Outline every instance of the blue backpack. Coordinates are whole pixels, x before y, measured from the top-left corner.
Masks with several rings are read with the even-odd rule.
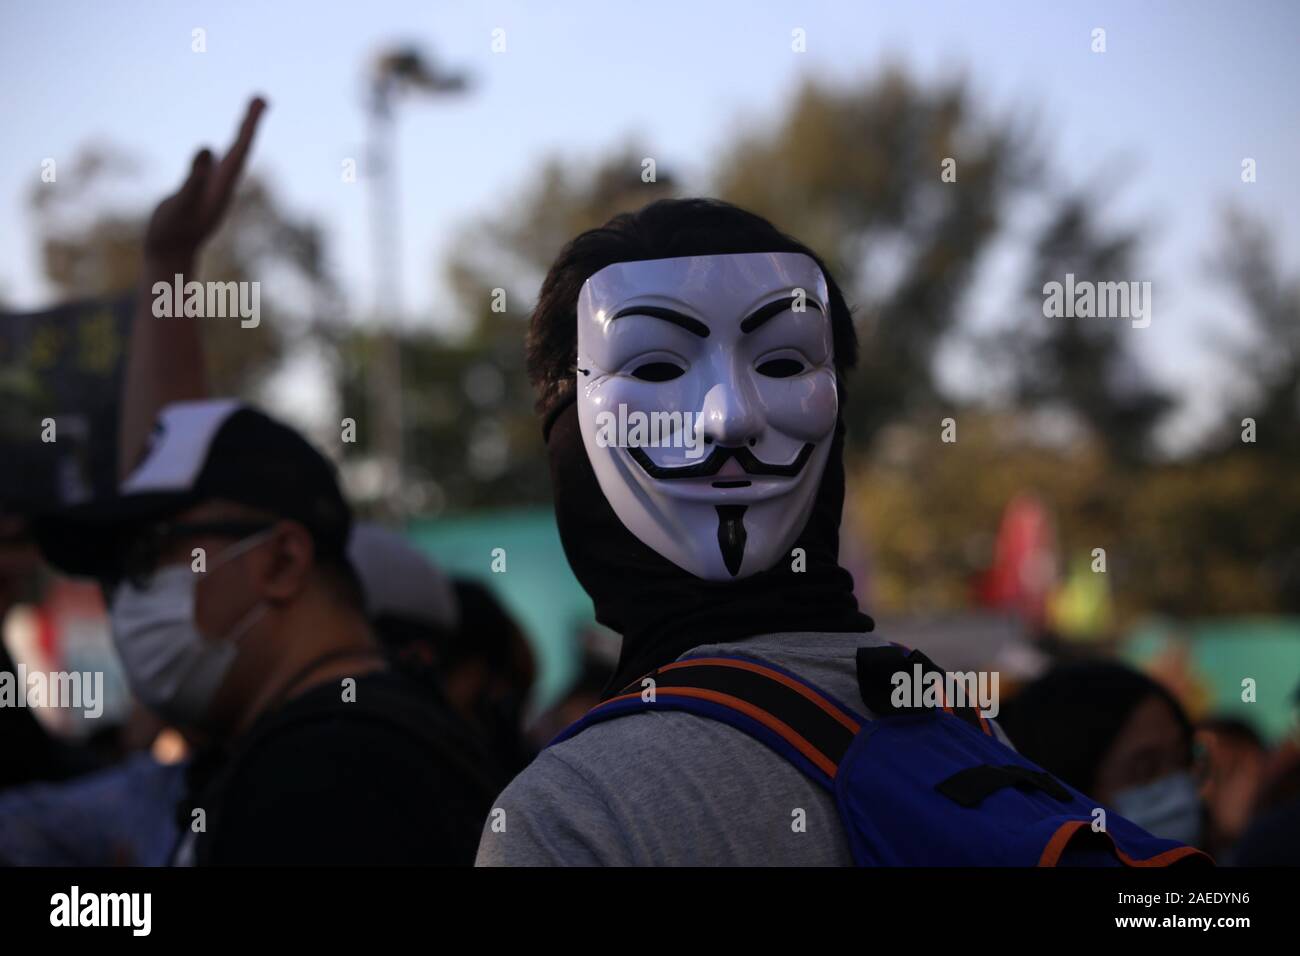
[[[901,670],[941,671],[920,652],[891,645],[857,650],[858,681],[865,704],[880,717],[870,721],[796,675],[770,663],[738,655],[686,658],[650,672],[654,694],[643,690],[643,678],[594,708],[552,741],[552,746],[596,723],[643,711],[677,710],[728,723],[768,746],[833,795],[856,863],[862,866],[1166,866],[1182,863],[1213,863],[1203,851],[1152,835],[1106,807],[1103,826],[1093,829],[1097,802],[1061,782],[999,741],[985,717],[970,707],[900,708],[891,703],[891,675]]]

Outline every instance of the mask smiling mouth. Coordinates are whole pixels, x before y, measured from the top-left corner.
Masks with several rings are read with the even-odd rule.
[[[763,462],[746,446],[731,446],[715,445],[707,457],[691,465],[672,467],[656,465],[641,447],[628,447],[627,451],[635,462],[653,479],[668,480],[710,478],[718,474],[727,462],[734,459],[749,477],[794,477],[800,473],[810,458],[815,447],[813,443],[805,443],[793,461],[788,464],[778,464]],[[724,476],[727,480],[715,482],[715,487],[742,487],[750,484],[746,479]]]

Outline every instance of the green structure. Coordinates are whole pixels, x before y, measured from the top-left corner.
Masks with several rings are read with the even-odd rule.
[[[1300,685],[1300,619],[1276,617],[1222,617],[1174,623],[1154,618],[1135,629],[1126,643],[1124,656],[1137,666],[1147,667],[1162,658],[1179,660],[1186,675],[1203,696],[1201,717],[1210,713],[1241,718],[1253,725],[1265,738],[1275,742],[1295,728],[1296,692]]]
[[[578,633],[595,624],[592,603],[571,572],[560,541],[553,512],[549,509],[518,509],[414,521],[408,528],[408,537],[449,573],[483,581],[515,616],[532,642],[540,667],[533,707],[543,708],[554,702],[575,676],[578,663]],[[497,567],[505,566],[503,571],[493,571],[495,554]]]

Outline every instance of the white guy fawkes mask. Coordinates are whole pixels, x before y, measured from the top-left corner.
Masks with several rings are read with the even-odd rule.
[[[579,296],[577,315],[577,409],[583,443],[603,493],[627,529],[660,555],[699,578],[721,581],[750,576],[790,558],[790,549],[809,518],[831,446],[838,410],[827,285],[819,266],[805,254],[782,252],[699,256],[618,263],[603,268],[586,281]]]

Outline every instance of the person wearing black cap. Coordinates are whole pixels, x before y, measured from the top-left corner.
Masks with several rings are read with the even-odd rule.
[[[142,701],[203,746],[191,769],[190,795],[180,809],[183,838],[173,860],[179,864],[358,862],[469,863],[492,790],[492,774],[473,741],[430,690],[389,670],[371,633],[358,583],[346,555],[352,520],[331,464],[296,431],[237,401],[207,399],[197,320],[153,317],[147,296],[153,280],[190,272],[199,247],[219,222],[249,150],[263,102],[255,99],[234,146],[218,165],[204,149],[179,192],[158,206],[147,232],[143,287],[134,322],[124,392],[120,456],[126,473],[118,494],[49,515],[37,522],[36,536],[49,562],[70,573],[98,577],[108,598],[112,633],[131,687]]]

